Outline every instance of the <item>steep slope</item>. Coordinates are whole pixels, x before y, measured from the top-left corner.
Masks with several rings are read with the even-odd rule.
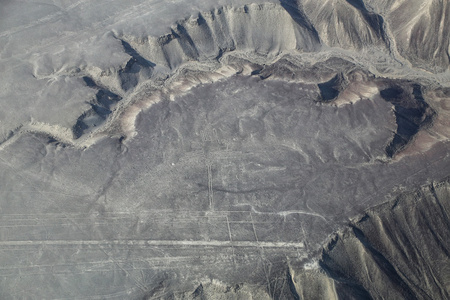
[[[442,0],[415,0],[411,1],[401,0],[367,0],[366,2],[385,19],[392,36],[391,39],[395,44],[400,54],[404,57],[414,66],[426,69],[435,72],[442,72],[448,69],[450,61],[449,53],[450,37],[446,31],[450,24],[450,6],[448,1]]]
[[[304,10],[319,34],[322,42],[329,47],[337,47],[350,50],[358,50],[367,49],[375,47],[379,51],[388,51],[388,42],[385,36],[383,18],[373,12],[368,11],[362,1],[338,0],[328,0],[326,1],[305,1],[304,6]]]

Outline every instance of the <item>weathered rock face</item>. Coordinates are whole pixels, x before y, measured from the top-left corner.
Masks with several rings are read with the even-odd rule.
[[[368,0],[367,5],[380,14],[386,21],[388,27],[392,35],[392,41],[400,54],[409,61],[412,65],[435,72],[441,72],[447,70],[449,66],[449,47],[450,37],[445,32],[449,25],[450,21],[450,10],[448,1],[435,0],[421,1],[394,1],[390,0],[380,1]]]
[[[360,50],[371,47],[377,47],[384,51],[388,50],[389,41],[384,28],[385,25],[382,17],[368,10],[362,1],[329,0],[324,2],[310,1],[305,1],[303,5],[305,12],[318,32],[322,42],[329,47],[337,47],[352,50]]]
[[[436,0],[420,1],[370,0],[366,1],[358,0],[329,0],[324,2],[306,1],[301,2],[306,14],[325,45],[347,49],[361,49],[373,47],[378,47],[377,51],[387,50],[398,59],[414,66],[436,72],[443,72],[449,68],[449,35],[444,33],[450,24],[450,9],[447,1]]]
[[[411,195],[402,192],[449,176],[450,105],[449,40],[449,9],[446,1],[334,0],[275,1],[207,0],[176,1],[144,0],[89,0],[73,3],[58,1],[31,2],[27,16],[15,1],[6,1],[0,12],[0,66],[8,76],[0,78],[0,211],[0,298],[71,298],[302,299],[448,299],[448,269],[444,264],[448,251],[448,181],[430,185]],[[348,220],[374,206],[365,216],[347,226]],[[379,205],[400,194],[395,203]]]

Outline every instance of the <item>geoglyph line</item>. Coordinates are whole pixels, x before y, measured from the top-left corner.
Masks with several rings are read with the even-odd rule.
[[[304,242],[273,242],[239,241],[199,241],[179,240],[181,241],[173,240],[174,241],[168,240],[41,240],[37,241],[27,240],[23,241],[0,241],[0,247],[15,246],[26,246],[53,245],[57,246],[60,245],[83,246],[99,246],[107,245],[105,246],[118,245],[127,245],[131,246],[135,245],[142,246],[191,246],[195,247],[198,246],[221,247],[254,247],[277,248],[304,248]]]
[[[209,164],[207,165],[208,183],[208,190],[209,204],[210,210],[214,210],[213,194],[212,179],[212,172],[211,165]]]

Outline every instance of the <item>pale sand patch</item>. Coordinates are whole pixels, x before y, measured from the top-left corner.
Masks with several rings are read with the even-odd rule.
[[[363,99],[371,99],[378,94],[379,94],[379,90],[375,83],[367,81],[357,81],[355,82],[351,82],[344,91],[341,92],[338,97],[334,102],[335,105],[339,107],[344,105],[353,104]]]

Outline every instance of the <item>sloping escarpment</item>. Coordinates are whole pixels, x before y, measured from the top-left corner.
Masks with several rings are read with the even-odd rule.
[[[302,56],[313,64],[334,59],[352,59],[361,69],[370,68],[359,64],[358,58],[371,63],[372,57],[376,69],[389,70],[390,61],[405,60],[398,55],[403,52],[412,65],[416,64],[416,56],[432,65],[438,57],[443,57],[446,35],[439,29],[435,35],[430,31],[423,36],[424,43],[430,44],[428,51],[412,54],[413,49],[402,46],[398,50],[404,34],[391,33],[392,25],[401,22],[398,27],[405,31],[408,27],[404,15],[394,20],[399,8],[387,1],[385,10],[369,1],[343,0],[329,0],[322,4],[307,0],[300,4],[293,1],[282,1],[278,4],[270,3],[245,5],[240,7],[225,6],[200,13],[177,22],[171,28],[169,33],[158,37],[134,34],[121,29],[113,29],[102,38],[121,47],[121,55],[129,57],[122,65],[107,69],[79,66],[59,65],[47,56],[33,59],[37,64],[33,73],[36,78],[70,77],[84,84],[90,95],[93,91],[97,94],[88,101],[80,114],[73,120],[68,119],[64,122],[73,122],[66,129],[72,132],[72,138],[58,131],[43,132],[59,140],[63,135],[66,141],[80,148],[93,144],[96,133],[100,134],[109,127],[117,129],[118,118],[128,105],[148,92],[148,87],[163,90],[186,65],[191,69],[214,72],[229,65],[226,56],[233,55],[263,66],[256,72],[265,79],[273,75],[267,66],[288,54]],[[322,81],[324,76],[316,79],[321,91],[321,100],[330,101],[338,97],[343,76],[339,76],[326,82]],[[448,23],[448,6],[430,1],[426,7],[431,10],[440,12],[439,28]],[[391,150],[386,151],[393,154],[409,138],[402,133]],[[31,112],[31,118],[45,124],[52,122],[34,116],[35,112]],[[342,65],[333,69],[334,74],[343,74]],[[300,80],[315,81],[304,74]],[[59,70],[54,74],[46,74],[53,70]],[[296,70],[295,78],[303,70]],[[421,20],[428,18],[421,13]],[[107,102],[98,99],[108,97]],[[417,52],[423,48],[416,45]],[[440,59],[443,68],[447,65]],[[227,77],[237,73],[232,71]],[[96,92],[103,91],[104,96]]]
[[[435,110],[426,102],[422,91],[423,87],[420,84],[401,80],[393,80],[379,79],[375,78],[369,74],[364,74],[365,80],[374,82],[377,86],[379,91],[379,96],[386,101],[392,104],[397,126],[392,140],[386,147],[385,152],[388,157],[392,158],[411,143],[419,131],[431,127],[437,114]],[[336,103],[338,98],[345,98],[344,93],[355,80],[354,76],[351,71],[339,73],[327,81],[317,84],[320,94],[317,100],[322,103]]]
[[[373,12],[367,10],[363,1],[353,0],[330,0],[319,2],[310,0],[304,2],[303,6],[313,25],[319,33],[324,44],[331,47],[340,47],[346,49],[356,49],[361,50],[370,45],[386,51],[389,49],[389,43],[384,30],[384,22],[382,17]]]
[[[320,268],[309,270],[292,268],[288,263],[286,269],[277,271],[270,279],[271,284],[264,287],[258,287],[242,284],[233,286],[214,281],[206,282],[193,292],[185,293],[182,299],[214,299],[218,297],[225,299],[243,299],[244,295],[250,299],[389,299],[448,299],[450,295],[450,268],[448,261],[450,250],[450,234],[448,229],[450,225],[450,179],[423,187],[417,191],[403,194],[394,200],[369,210],[364,216],[350,223],[348,228],[334,236],[324,248],[319,262]]]
[[[381,97],[394,105],[394,112],[396,117],[397,129],[393,139],[386,149],[386,153],[389,157],[393,157],[398,151],[400,151],[412,140],[419,130],[428,126],[432,123],[435,113],[431,107],[426,103],[423,97],[420,85],[416,84],[410,84],[403,87],[397,85],[384,89],[380,93]]]
[[[270,4],[252,4],[240,8],[228,7],[219,8],[178,22],[171,28],[171,33],[157,38],[149,37],[137,39],[115,31],[114,36],[121,41],[124,49],[131,57],[125,68],[119,71],[116,79],[109,81],[118,83],[111,90],[119,90],[123,93],[131,92],[148,79],[157,84],[163,73],[172,80],[186,64],[200,64],[212,73],[219,67],[229,65],[230,61],[224,56],[235,55],[245,57],[244,64],[259,63],[251,74],[266,78],[273,76],[290,80],[317,81],[320,92],[320,101],[328,102],[337,99],[349,83],[347,76],[349,72],[355,70],[348,67],[349,62],[338,58],[341,62],[333,63],[331,58],[324,62],[317,62],[317,66],[310,71],[302,70],[294,64],[295,75],[289,78],[278,68],[284,64],[267,64],[267,62],[276,61],[281,54],[281,61],[286,52],[302,53],[318,51],[323,45],[337,46],[349,49],[361,49],[374,44],[388,54],[390,45],[384,29],[383,18],[368,10],[362,1],[347,1],[330,12],[333,16],[320,15],[307,17],[301,8],[283,0],[280,5]],[[428,107],[421,95],[414,96],[415,100],[393,100],[388,87],[380,95],[395,106],[395,113],[397,117],[398,129],[391,144],[386,147],[387,157],[392,157],[405,146],[422,127],[430,124],[434,113]],[[87,132],[93,131],[92,124],[100,123],[110,112],[94,109],[80,117],[77,125],[78,131],[73,133],[77,139],[83,130]],[[339,24],[328,24],[327,30],[315,30],[325,20],[337,18]],[[238,62],[230,74],[240,73],[239,68],[243,68],[242,62]],[[325,68],[337,74],[326,82],[320,82],[329,75]],[[356,19],[346,18],[344,24],[338,19],[349,14]],[[421,87],[416,87],[412,93],[416,94],[421,93]],[[327,34],[323,33],[333,29],[337,32]],[[326,14],[325,8],[321,8],[321,14]],[[164,79],[158,83],[167,86]],[[409,102],[406,106],[398,102]],[[400,97],[410,97],[401,93]],[[89,122],[80,122],[86,118]],[[335,41],[332,37],[340,38]]]
[[[252,4],[237,8],[228,6],[218,8],[178,22],[173,26],[170,33],[159,37],[147,37],[139,38],[131,36],[119,31],[114,31],[114,37],[120,41],[124,52],[131,57],[126,64],[117,70],[106,71],[99,74],[97,70],[91,70],[81,71],[83,78],[89,78],[105,88],[110,93],[118,94],[122,97],[130,93],[141,84],[148,80],[155,82],[161,78],[172,75],[184,64],[197,62],[209,65],[212,69],[217,68],[216,63],[223,55],[231,52],[242,53],[255,53],[260,56],[261,61],[270,61],[282,53],[288,51],[310,52],[319,50],[321,46],[318,34],[303,13],[292,4],[282,6],[268,3],[266,4]],[[73,137],[78,140],[85,133],[89,133],[96,129],[112,112],[113,106],[97,105],[95,98],[90,104],[92,108],[81,115],[73,127]],[[86,83],[87,87],[98,89],[91,84]]]
[[[33,66],[31,71],[24,69],[33,81],[27,94],[27,108],[16,107],[16,118],[4,114],[3,140],[8,140],[11,129],[13,136],[25,131],[13,130],[19,128],[37,127],[27,123],[31,119],[50,128],[61,128],[42,132],[58,139],[64,139],[70,144],[82,148],[95,142],[94,136],[106,128],[112,126],[122,109],[142,95],[149,86],[161,89],[170,82],[171,78],[187,65],[194,69],[215,71],[227,64],[224,57],[230,54],[246,58],[252,62],[267,65],[289,53],[300,56],[312,62],[335,58],[348,58],[364,69],[377,70],[381,76],[389,77],[392,71],[396,78],[409,76],[420,81],[429,75],[415,67],[435,72],[444,72],[449,67],[449,36],[444,32],[449,25],[449,6],[446,1],[330,0],[320,2],[309,0],[300,2],[284,0],[279,3],[249,4],[237,7],[227,5],[197,14],[175,23],[166,35],[152,36],[127,30],[120,26],[108,28],[102,35],[85,45],[96,44],[96,55],[102,52],[102,46],[115,54],[111,60],[118,63],[94,66],[81,55],[69,63],[65,62],[73,55],[46,49],[45,54],[35,54],[24,59]],[[97,105],[97,88],[83,82],[86,77],[90,78],[105,91],[117,95],[114,105]],[[332,85],[323,96],[330,101],[336,94]],[[51,110],[40,103],[46,99],[52,101]],[[444,84],[448,81],[443,74],[441,78],[431,78]],[[40,101],[33,101],[33,94],[39,95]],[[11,99],[12,95],[6,93],[2,99]],[[93,61],[104,61],[109,59],[97,58]],[[62,105],[55,105],[59,101],[67,101]],[[51,95],[47,94],[50,89],[55,89]],[[343,72],[338,69],[335,74]]]
[[[314,29],[307,21],[299,19],[301,14],[294,19],[282,6],[271,3],[265,4],[251,4],[239,7],[225,6],[201,13],[178,22],[171,28],[169,33],[161,36],[139,36],[114,28],[96,40],[98,47],[104,46],[116,50],[111,60],[121,62],[116,65],[105,67],[86,64],[84,57],[72,59],[76,64],[66,62],[71,55],[54,55],[50,52],[43,54],[35,54],[29,59],[33,68],[29,75],[43,91],[37,91],[38,96],[49,92],[49,86],[58,88],[52,97],[65,99],[69,98],[60,89],[65,89],[71,92],[75,86],[80,86],[83,92],[73,93],[68,100],[82,102],[82,107],[78,105],[77,110],[59,111],[61,115],[67,115],[59,125],[72,132],[72,136],[68,138],[73,145],[81,148],[92,144],[91,135],[108,126],[115,115],[120,110],[147,86],[157,86],[160,90],[167,84],[166,80],[178,72],[184,65],[188,64],[195,68],[214,71],[222,66],[220,59],[228,53],[232,52],[247,56],[252,55],[262,61],[270,61],[276,59],[282,53],[291,51],[312,52],[320,49],[320,42]],[[18,128],[30,119],[52,125],[58,113],[47,115],[46,107],[37,105],[33,108],[34,103],[31,97],[29,110],[17,110],[18,118],[5,119],[4,127],[11,123],[11,128]],[[98,97],[97,93],[100,89],[114,98],[111,104],[98,104]],[[54,138],[60,139],[61,132],[57,131],[44,132]],[[53,105],[52,110],[62,109],[70,103],[63,105]],[[108,59],[101,57],[96,60],[104,61]],[[23,131],[14,131],[15,136]],[[95,55],[102,56],[101,51]],[[9,138],[7,133],[4,138]]]
[[[382,12],[392,33],[392,38],[395,42],[399,53],[409,61],[412,65],[435,72],[442,72],[448,69],[450,61],[449,52],[450,36],[445,33],[450,23],[450,6],[448,1],[434,0],[385,0],[381,1],[371,0],[366,1],[378,11]]]
[[[199,68],[206,68],[213,71],[221,65],[226,65],[226,62],[219,62],[224,55],[232,52],[241,53],[249,53],[261,61],[271,61],[284,52],[291,51],[310,52],[318,50],[321,44],[314,29],[301,14],[286,11],[283,7],[273,4],[251,4],[240,8],[224,7],[207,12],[200,13],[196,16],[180,21],[173,26],[169,34],[158,37],[147,37],[139,39],[128,36],[120,32],[114,32],[115,39],[120,40],[125,52],[131,57],[125,67],[110,74],[105,74],[97,80],[109,83],[111,91],[116,90],[123,94],[132,93],[139,85],[149,80],[161,88],[165,85],[165,78],[175,75],[184,64],[199,64]],[[81,132],[91,132],[93,125],[98,123],[89,121],[96,117],[101,121],[110,112],[106,110],[91,110],[80,117],[74,131],[75,138],[81,137]],[[84,121],[87,117],[88,123]]]
[[[128,36],[121,32],[114,32],[116,37],[122,39],[127,48],[132,47],[141,57],[157,66],[163,66],[174,70],[186,62],[217,60],[224,54],[231,51],[250,52],[257,53],[263,56],[274,57],[282,52],[291,50],[314,51],[319,49],[320,43],[314,28],[304,19],[299,19],[303,16],[295,16],[295,20],[281,5],[268,4],[250,4],[239,8],[227,6],[201,13],[178,22],[171,28],[171,32],[163,36],[138,38]]]
[[[82,114],[77,120],[76,124],[72,128],[74,138],[76,139],[81,137],[84,134],[93,130],[96,126],[101,126],[111,113],[114,106],[123,98],[118,95],[107,89],[98,86],[90,77],[86,76],[82,78],[88,87],[92,88],[97,90],[94,100],[90,102],[91,109]]]
[[[299,61],[290,56],[286,56],[269,65],[252,63],[248,60],[238,59],[232,56],[227,56],[227,63],[232,74],[242,75],[243,69],[248,68],[253,72],[248,71],[247,76],[255,76],[261,79],[309,82],[326,81],[316,84],[318,97],[312,97],[311,101],[316,100],[320,103],[334,105],[339,107],[346,103],[354,103],[362,99],[383,99],[387,102],[391,103],[396,120],[396,127],[391,141],[386,145],[385,152],[388,158],[392,158],[408,146],[420,130],[425,129],[432,125],[436,112],[427,104],[422,93],[422,86],[417,83],[406,82],[401,80],[390,80],[377,78],[369,72],[360,70],[356,65],[346,60],[334,58],[312,64]],[[179,77],[180,82],[172,81],[173,88],[166,87],[164,92],[153,93],[150,103],[154,103],[168,98],[173,99],[179,94],[197,85],[214,82],[214,74],[207,71],[203,72],[187,69],[174,78]],[[122,130],[130,134],[134,129],[123,126]],[[222,78],[227,76],[221,75],[217,78]],[[336,70],[343,71],[336,74]],[[133,122],[135,116],[130,118]]]
[[[318,83],[318,87],[320,91],[320,100],[326,102],[328,102],[337,98],[340,92],[345,88],[344,79],[342,74],[338,74],[328,81],[323,83]]]
[[[337,46],[347,49],[352,47],[361,48],[369,44],[382,48],[386,47],[393,56],[404,63],[434,72],[443,72],[448,69],[450,61],[449,56],[449,49],[450,39],[449,35],[444,33],[450,22],[450,9],[447,1],[435,0],[343,0],[329,0],[325,3],[311,0],[303,1],[303,7],[311,22],[320,34],[322,42],[330,46]]]
[[[442,182],[426,186],[415,192],[403,194],[393,201],[370,210],[359,220],[351,224],[349,229],[343,233],[336,235],[335,241],[324,249],[321,265],[336,282],[338,286],[352,285],[365,292],[373,299],[448,299],[450,292],[449,286],[450,272],[448,261],[450,250],[449,220],[450,204],[450,183],[448,179]]]

